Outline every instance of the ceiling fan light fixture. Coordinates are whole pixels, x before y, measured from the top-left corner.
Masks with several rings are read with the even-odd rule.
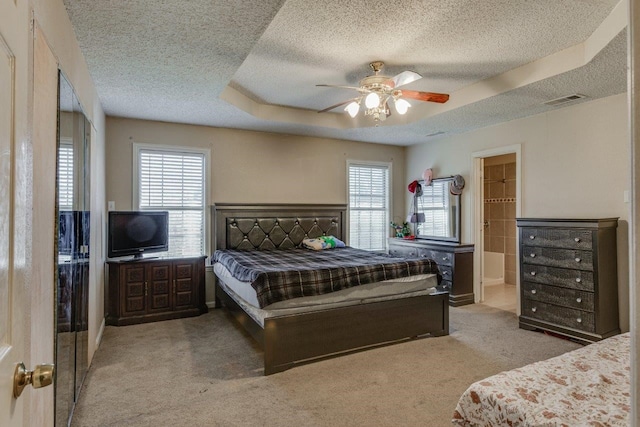
[[[370,109],[378,107],[380,104],[380,97],[377,93],[373,92],[370,92],[365,98],[365,106]]]
[[[345,110],[350,116],[351,118],[355,118],[357,116],[360,107],[358,102],[354,101],[346,105]]]
[[[395,102],[395,108],[398,114],[402,115],[406,114],[411,105],[409,102],[403,99],[396,99]]]
[[[332,85],[322,84],[317,86],[342,88],[359,91],[359,96],[331,106],[317,112],[324,113],[346,105],[344,109],[354,120],[360,111],[365,116],[371,116],[375,121],[377,126],[378,122],[386,119],[390,114],[390,102],[391,98],[399,115],[406,114],[411,105],[405,98],[428,102],[445,103],[449,98],[448,94],[399,89],[400,87],[422,78],[418,73],[411,71],[405,71],[393,77],[381,75],[380,71],[385,64],[381,61],[375,61],[369,64],[374,71],[374,75],[367,76],[360,80],[359,86]]]

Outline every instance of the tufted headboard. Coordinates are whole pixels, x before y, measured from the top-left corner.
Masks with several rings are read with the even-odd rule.
[[[312,238],[324,235],[333,235],[344,241],[344,222],[346,218],[346,205],[274,204],[253,205],[245,204],[217,204],[212,207],[212,241],[214,245],[213,249],[240,249],[244,250],[259,249],[263,250],[276,249],[286,249],[298,246],[304,238]]]

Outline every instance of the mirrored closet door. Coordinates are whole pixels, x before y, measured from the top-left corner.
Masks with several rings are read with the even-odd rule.
[[[71,86],[61,71],[59,77],[57,172],[57,255],[56,312],[55,333],[56,367],[55,398],[56,426],[69,426],[75,403],[88,367],[88,302],[90,239],[90,223],[89,219],[90,201],[90,146],[91,124],[84,115],[80,104]]]

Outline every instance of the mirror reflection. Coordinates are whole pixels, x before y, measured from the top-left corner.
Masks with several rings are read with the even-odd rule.
[[[422,222],[416,223],[416,237],[427,239],[460,242],[460,194],[455,195],[451,193],[450,187],[454,177],[438,178],[431,181],[430,185],[424,185],[423,181],[419,182],[422,186],[422,195],[415,196],[415,208]]]
[[[58,149],[57,160],[57,236],[56,338],[55,425],[67,425],[88,367],[88,297],[89,275],[89,239],[90,235],[89,218],[90,189],[89,172],[91,124],[84,115],[79,102],[71,86],[63,74],[59,73]]]

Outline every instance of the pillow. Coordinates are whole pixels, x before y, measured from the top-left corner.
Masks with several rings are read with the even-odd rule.
[[[346,247],[345,243],[340,240],[334,236],[322,236],[312,239],[303,239],[302,244],[304,248],[315,250],[321,250],[335,248]]]

